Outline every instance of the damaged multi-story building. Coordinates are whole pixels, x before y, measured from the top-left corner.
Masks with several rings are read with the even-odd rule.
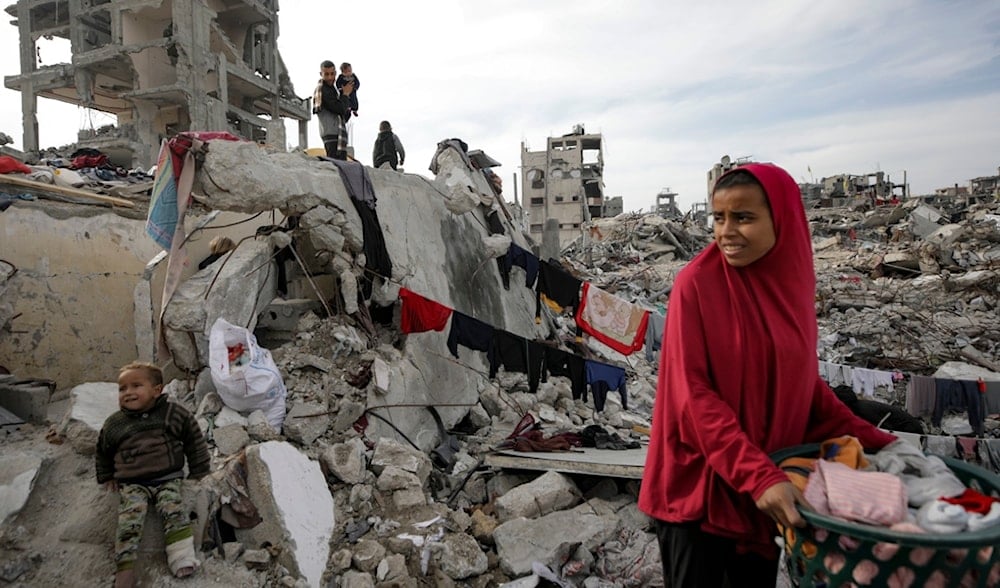
[[[547,219],[553,219],[558,225],[560,246],[564,246],[580,235],[582,223],[595,218],[617,214],[622,210],[620,197],[605,199],[603,175],[603,139],[601,133],[586,133],[583,125],[575,125],[571,133],[557,137],[548,137],[545,151],[530,151],[525,142],[521,144],[522,188],[524,207],[529,217],[529,233],[540,242]]]
[[[39,125],[36,114],[39,97],[57,100],[116,116],[116,127],[80,131],[78,146],[99,149],[116,164],[127,167],[153,164],[161,138],[190,130],[227,130],[245,138],[285,147],[284,118],[298,120],[299,146],[306,145],[306,125],[310,115],[310,100],[297,98],[278,49],[278,0],[167,0],[138,2],[123,0],[21,0],[5,9],[20,33],[20,74],[4,78],[5,87],[21,92],[23,120],[23,148],[28,154],[39,152]],[[71,62],[39,66],[37,54],[40,39],[68,39],[72,55]]]

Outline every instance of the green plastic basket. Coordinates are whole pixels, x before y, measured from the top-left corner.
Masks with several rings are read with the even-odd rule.
[[[794,529],[794,538],[785,533],[785,557],[789,578],[795,586],[839,588],[848,586],[909,587],[926,586],[992,588],[1000,586],[1000,526],[978,531],[953,534],[921,534],[894,532],[882,527],[854,523],[799,509],[807,523],[807,527]],[[1000,497],[1000,476],[974,465],[955,459],[941,458],[964,484],[985,494]],[[790,457],[818,457],[820,445],[812,444],[780,450],[770,456],[776,464]],[[810,545],[815,547],[816,553],[810,557],[803,548]]]

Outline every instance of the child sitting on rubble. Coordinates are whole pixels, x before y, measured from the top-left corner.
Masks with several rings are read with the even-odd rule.
[[[181,498],[181,487],[186,457],[190,478],[200,479],[210,472],[210,455],[203,433],[191,412],[163,396],[163,373],[156,365],[140,362],[133,362],[121,368],[118,378],[120,410],[108,417],[99,435],[96,450],[96,473],[98,483],[119,494],[119,509],[115,551],[116,573],[115,588],[135,586],[134,568],[149,502],[153,501],[163,521],[168,565],[174,576],[180,578],[192,575],[200,565],[195,553],[192,528]]]

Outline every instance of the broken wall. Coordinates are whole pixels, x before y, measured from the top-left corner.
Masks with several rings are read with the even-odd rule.
[[[60,388],[90,381],[115,381],[118,367],[136,358],[151,360],[154,342],[152,319],[158,315],[165,263],[159,265],[149,281],[142,278],[148,262],[162,250],[145,234],[145,214],[136,212],[118,214],[103,207],[40,202],[18,202],[0,215],[0,256],[18,269],[5,290],[5,298],[20,316],[13,320],[10,333],[0,332],[0,364],[22,377],[37,377],[55,380]],[[192,262],[185,275],[193,274],[199,260],[208,255],[209,241],[219,230],[196,234],[188,243]],[[259,219],[224,230],[225,234],[237,241],[271,219]],[[230,213],[217,216],[215,224],[226,224],[247,218],[243,215]],[[199,215],[188,218],[189,228],[198,223]]]
[[[399,285],[493,326],[533,339],[542,334],[534,321],[534,297],[519,269],[512,271],[510,291],[503,288],[496,264],[482,239],[488,235],[483,206],[463,214],[453,214],[445,205],[455,190],[444,179],[461,175],[447,165],[460,165],[446,157],[434,183],[420,176],[367,168],[377,197],[377,212],[392,263],[392,283],[375,289],[374,298],[379,304],[395,304]],[[344,256],[354,260],[361,252],[362,224],[334,165],[296,153],[269,153],[254,143],[212,141],[198,175],[200,185],[195,197],[211,208],[251,213],[277,206],[283,213],[335,219],[321,227],[343,234],[327,271],[340,275]],[[409,335],[401,350],[402,360],[394,365],[386,391],[371,391],[368,406],[404,404],[474,404],[488,383],[484,354],[460,347],[457,361],[446,350],[447,331]],[[389,409],[381,415],[388,416],[413,440],[428,450],[438,434],[428,411],[410,407]],[[454,424],[469,407],[441,407],[443,421]],[[396,437],[394,430],[378,421],[372,421],[373,436]],[[530,248],[525,238],[504,219],[507,235],[522,247]],[[355,260],[350,270],[360,275],[359,263]]]

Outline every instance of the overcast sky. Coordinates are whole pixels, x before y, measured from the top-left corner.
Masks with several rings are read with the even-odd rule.
[[[1000,3],[993,1],[844,0],[820,2],[773,0],[752,3],[574,0],[483,2],[385,0],[347,5],[281,0],[279,46],[299,97],[312,94],[322,59],[351,62],[361,82],[359,118],[354,122],[353,139],[360,160],[368,164],[379,121],[389,119],[407,150],[406,171],[425,175],[437,141],[455,136],[499,159],[507,198],[512,199],[512,174],[519,173],[521,141],[534,150],[544,149],[546,137],[567,133],[578,123],[605,136],[605,194],[624,196],[626,210],[648,209],[664,186],[679,192],[683,211],[706,195],[706,172],[723,154],[779,163],[800,180],[837,174],[885,171],[898,183],[905,169],[914,194],[996,173],[1000,162]],[[107,117],[42,99],[39,116],[43,147],[74,142],[77,128],[108,123]],[[16,92],[0,89],[0,128],[21,145],[20,97]],[[0,31],[3,75],[18,74],[16,29],[5,24]],[[321,147],[315,121],[310,121],[310,146]],[[295,126],[289,124],[289,143],[296,142]]]

